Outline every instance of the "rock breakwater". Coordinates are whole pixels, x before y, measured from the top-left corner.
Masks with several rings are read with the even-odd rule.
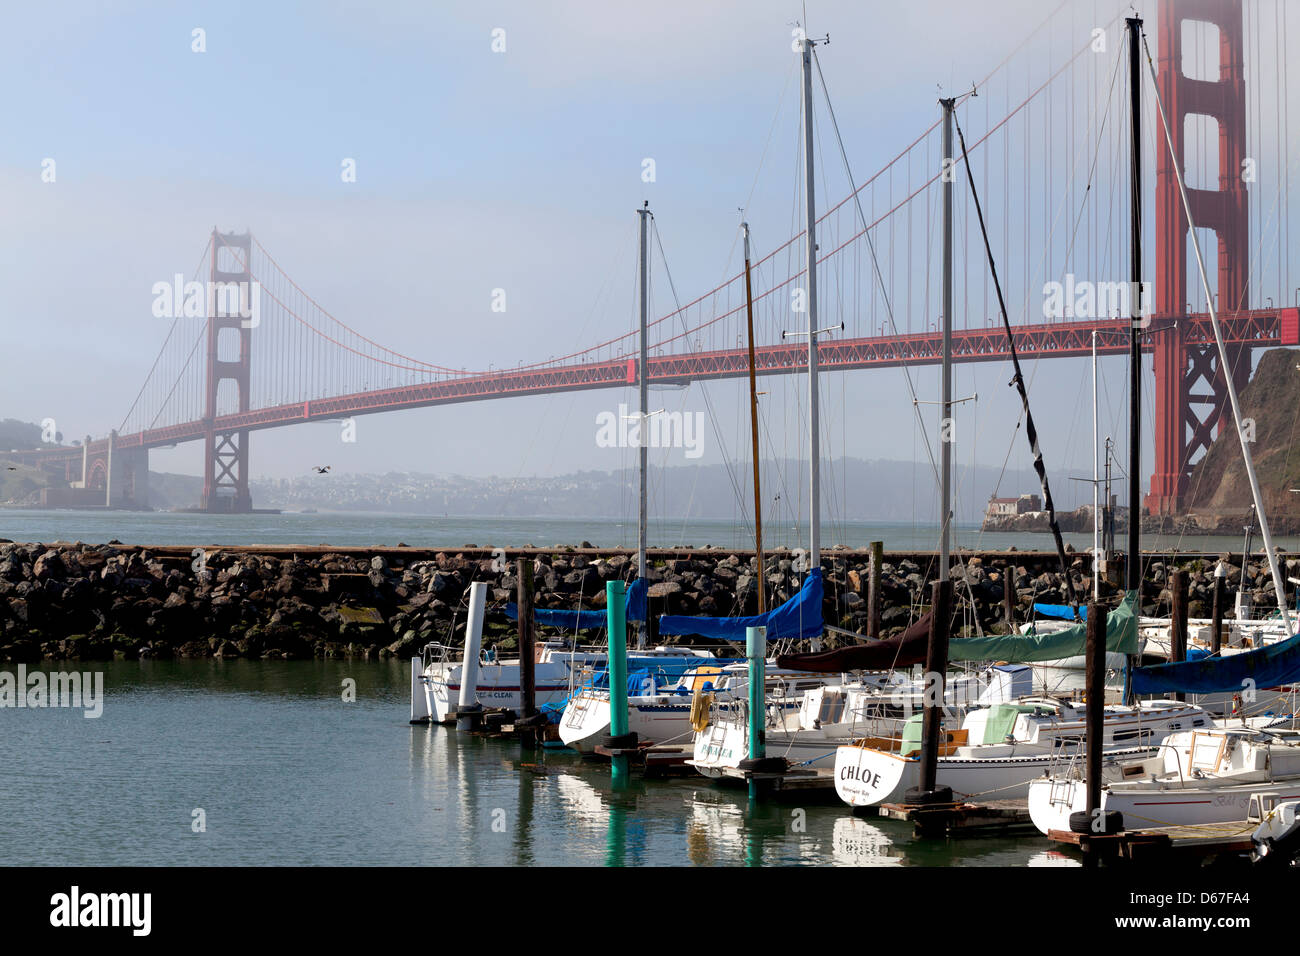
[[[515,557],[525,556],[534,562],[537,607],[602,609],[606,580],[633,578],[636,558],[624,551],[583,548],[530,549],[510,553],[508,562],[483,547],[433,552],[404,548],[333,550],[326,548],[155,548],[106,543],[0,543],[0,662],[210,657],[276,659],[407,657],[431,641],[460,643],[470,583],[484,580],[490,587],[485,643],[508,653],[514,646],[514,627],[502,607],[516,598]],[[651,552],[651,616],[663,613],[716,616],[757,613],[758,570],[752,556],[717,548]],[[1004,631],[1003,589],[1010,579],[1020,620],[1035,602],[1061,603],[1066,599],[1057,557],[1038,551],[962,555],[953,575],[965,609],[961,634]],[[933,554],[886,554],[881,576],[881,637],[897,633],[920,613],[938,569]],[[826,623],[865,636],[870,556],[862,551],[833,550],[823,554]],[[763,574],[773,604],[796,594],[801,577],[792,554],[777,551],[767,557]],[[1215,556],[1182,557],[1178,564],[1191,572],[1190,614],[1209,616]],[[1167,558],[1150,557],[1142,596],[1144,613],[1168,613]],[[1267,564],[1252,561],[1245,580],[1258,605],[1274,603]],[[1073,554],[1070,574],[1081,597],[1091,592],[1091,556]],[[1241,584],[1239,567],[1229,575],[1230,594]],[[1300,575],[1300,561],[1287,561],[1288,575]],[[854,640],[835,634],[830,643]]]

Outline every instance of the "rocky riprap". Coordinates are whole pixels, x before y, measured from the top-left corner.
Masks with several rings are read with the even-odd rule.
[[[331,552],[328,548],[208,549],[200,561],[185,548],[108,545],[1,543],[0,548],[0,662],[195,657],[278,659],[407,657],[431,641],[461,641],[470,582],[481,579],[491,585],[484,643],[511,650],[516,626],[505,617],[501,606],[515,599],[515,564],[499,572],[490,550],[472,547],[438,552],[399,548]],[[651,614],[749,615],[758,609],[754,560],[719,548],[652,553]],[[958,594],[986,631],[1003,630],[1002,585],[1013,574],[1020,616],[1036,601],[1060,604],[1065,600],[1056,556],[1039,552],[963,555],[954,572]],[[603,608],[606,580],[633,577],[636,559],[622,551],[556,548],[515,552],[533,557],[538,608]],[[882,635],[889,636],[904,628],[928,599],[936,565],[932,554],[887,554],[882,569]],[[865,634],[867,618],[868,555],[860,551],[834,550],[824,553],[827,623]],[[1209,616],[1213,586],[1213,557],[1180,560],[1191,573],[1189,611],[1192,616]],[[787,552],[770,554],[765,571],[773,603],[786,600],[798,590],[799,576]],[[1154,556],[1148,561],[1143,598],[1144,613],[1168,613],[1167,565]],[[1273,584],[1264,562],[1251,562],[1247,583],[1258,604],[1273,604]],[[1073,554],[1071,572],[1081,598],[1091,591],[1090,559]],[[1231,568],[1229,594],[1235,593],[1241,571]],[[967,610],[961,635],[976,632]],[[1290,559],[1286,574],[1300,575],[1300,562]]]

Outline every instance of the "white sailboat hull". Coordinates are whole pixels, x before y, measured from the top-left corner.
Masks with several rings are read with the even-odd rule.
[[[903,801],[907,790],[918,787],[920,782],[920,756],[904,756],[863,747],[845,745],[838,748],[835,763],[835,784],[837,793],[849,806],[862,807]],[[951,788],[956,799],[982,797],[993,800],[1015,800],[1027,798],[1031,781],[1046,773],[1054,758],[1047,752],[1000,758],[938,758],[936,780],[938,786]],[[1112,756],[1141,757],[1155,753],[1155,747],[1118,752]]]
[[[523,705],[518,662],[504,662],[491,664],[480,664],[476,694],[477,702],[486,707],[499,707],[520,711]],[[458,706],[461,687],[461,664],[457,664],[428,669],[426,676],[433,721],[442,722]],[[569,668],[563,663],[539,664],[535,665],[535,700],[537,705],[562,701],[571,691]]]
[[[1104,812],[1120,811],[1125,829],[1223,823],[1246,820],[1251,795],[1275,796],[1278,801],[1300,799],[1300,780],[1278,783],[1258,783],[1216,788],[1172,788],[1122,791],[1102,790],[1101,807]],[[1052,830],[1068,832],[1070,814],[1087,810],[1087,786],[1082,780],[1056,781],[1040,777],[1028,786],[1028,803],[1031,819],[1039,831],[1045,834]]]
[[[628,699],[628,731],[637,734],[641,742],[656,744],[679,740],[686,742],[692,733],[690,714],[692,697],[685,695],[660,695],[642,700]],[[591,753],[602,738],[610,733],[610,702],[607,692],[583,692],[574,695],[567,704],[559,726],[560,740],[568,746],[583,753]]]

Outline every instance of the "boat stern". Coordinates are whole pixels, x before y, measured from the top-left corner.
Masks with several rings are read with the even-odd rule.
[[[918,779],[920,762],[916,757],[903,757],[898,753],[856,743],[837,747],[834,769],[835,791],[845,803],[853,807],[873,806],[902,800],[907,789],[915,786]]]

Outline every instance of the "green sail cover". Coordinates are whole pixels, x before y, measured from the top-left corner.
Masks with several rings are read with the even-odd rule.
[[[923,714],[916,714],[906,719],[903,727],[900,751],[900,756],[906,757],[914,753],[919,753],[922,747],[923,729]]]
[[[1062,659],[1082,655],[1086,653],[1086,623],[1079,623],[1054,633],[1022,635],[1016,634],[950,640],[949,661],[1001,661],[1017,663]],[[1133,655],[1139,652],[1137,611],[1137,593],[1129,590],[1120,606],[1107,615],[1106,651]]]

